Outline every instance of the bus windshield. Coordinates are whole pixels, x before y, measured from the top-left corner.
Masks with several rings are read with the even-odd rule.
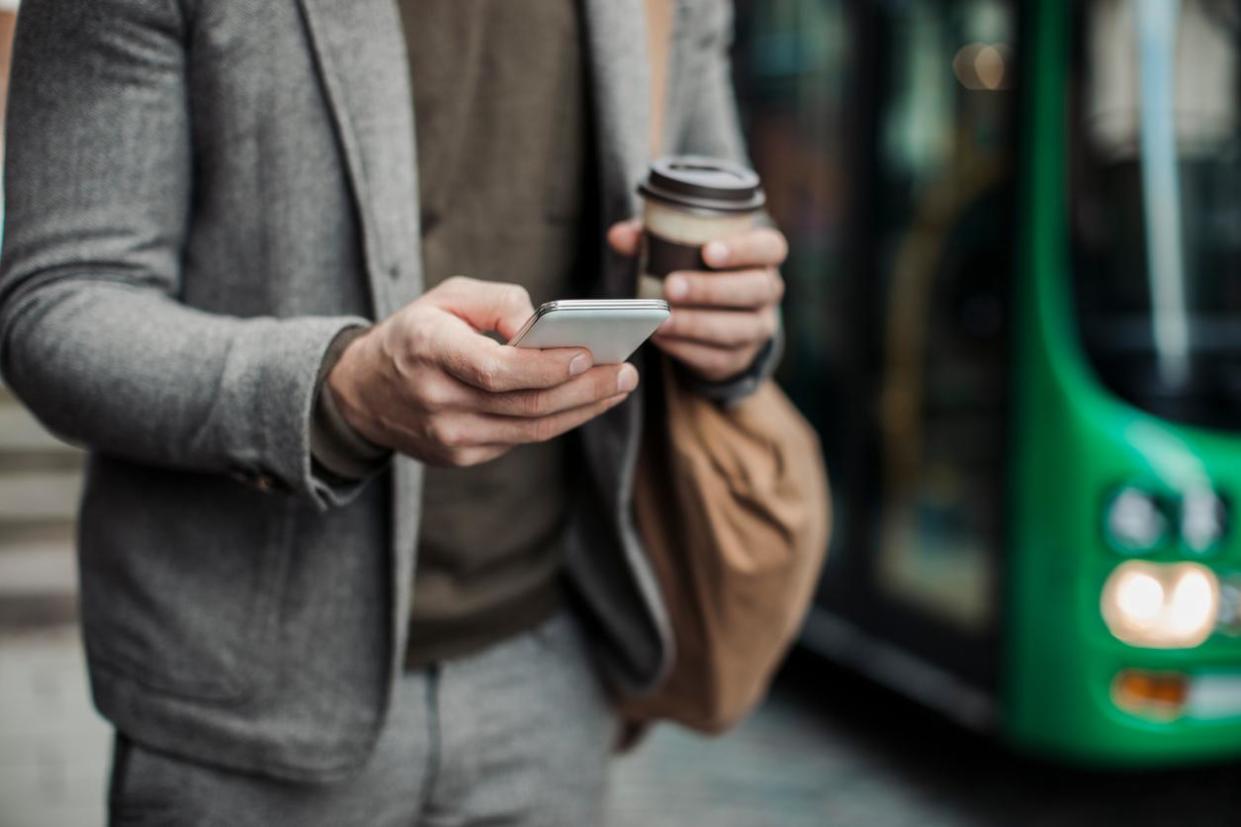
[[[1075,5],[1072,144],[1072,216],[1074,280],[1078,322],[1086,354],[1102,382],[1125,400],[1166,418],[1214,428],[1241,429],[1241,119],[1237,116],[1241,95],[1241,8],[1232,0],[1095,0]]]

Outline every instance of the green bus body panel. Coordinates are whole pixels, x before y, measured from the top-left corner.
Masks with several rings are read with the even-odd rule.
[[[1068,220],[1066,97],[1069,47],[1069,5],[1063,0],[1032,5],[1027,45],[1024,180],[1018,210],[1024,221],[1019,242],[1014,380],[1014,460],[1010,473],[1010,554],[1005,587],[1006,619],[1002,735],[1019,748],[1086,765],[1167,765],[1241,754],[1241,716],[1228,720],[1153,722],[1123,712],[1110,701],[1110,684],[1120,669],[1139,668],[1214,674],[1241,673],[1241,640],[1217,634],[1201,646],[1191,650],[1153,650],[1130,647],[1110,636],[1098,607],[1105,577],[1124,558],[1104,547],[1101,522],[1104,497],[1120,482],[1137,482],[1156,492],[1175,493],[1207,481],[1236,500],[1241,488],[1241,438],[1173,424],[1142,412],[1111,396],[1094,378],[1079,347],[1069,295],[1071,272]],[[1218,553],[1204,560],[1220,574],[1241,570],[1241,541],[1234,526]],[[1199,559],[1170,547],[1147,556],[1153,560]]]

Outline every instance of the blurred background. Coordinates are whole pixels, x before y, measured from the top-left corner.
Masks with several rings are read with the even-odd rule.
[[[770,210],[791,240],[785,319],[789,344],[779,379],[820,432],[834,485],[835,532],[827,570],[801,639],[763,708],[736,732],[716,740],[660,728],[640,752],[617,763],[612,825],[898,825],[1233,824],[1241,807],[1241,544],[1233,515],[1241,490],[1241,12],[1237,0],[737,0],[736,86],[754,163],[766,183]],[[110,734],[89,705],[76,626],[73,524],[82,454],[46,435],[0,386],[0,827],[100,825]],[[15,0],[0,1],[0,60],[6,68]]]

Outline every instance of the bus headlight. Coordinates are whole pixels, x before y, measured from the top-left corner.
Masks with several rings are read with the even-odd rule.
[[[1103,589],[1101,608],[1105,622],[1114,636],[1130,645],[1151,648],[1189,648],[1203,643],[1212,632],[1219,612],[1220,590],[1218,579],[1211,570],[1197,563],[1162,565],[1137,561],[1120,564],[1109,576]]]
[[[1152,551],[1167,539],[1170,522],[1157,497],[1131,485],[1118,490],[1107,503],[1104,514],[1104,527],[1107,540],[1117,550],[1126,554],[1140,554]]]

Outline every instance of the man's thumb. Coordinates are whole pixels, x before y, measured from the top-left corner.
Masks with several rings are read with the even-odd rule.
[[[481,332],[496,332],[506,340],[514,336],[534,312],[528,292],[519,285],[500,282],[483,281],[462,276],[455,276],[442,283],[436,291],[436,304],[461,318]]]

